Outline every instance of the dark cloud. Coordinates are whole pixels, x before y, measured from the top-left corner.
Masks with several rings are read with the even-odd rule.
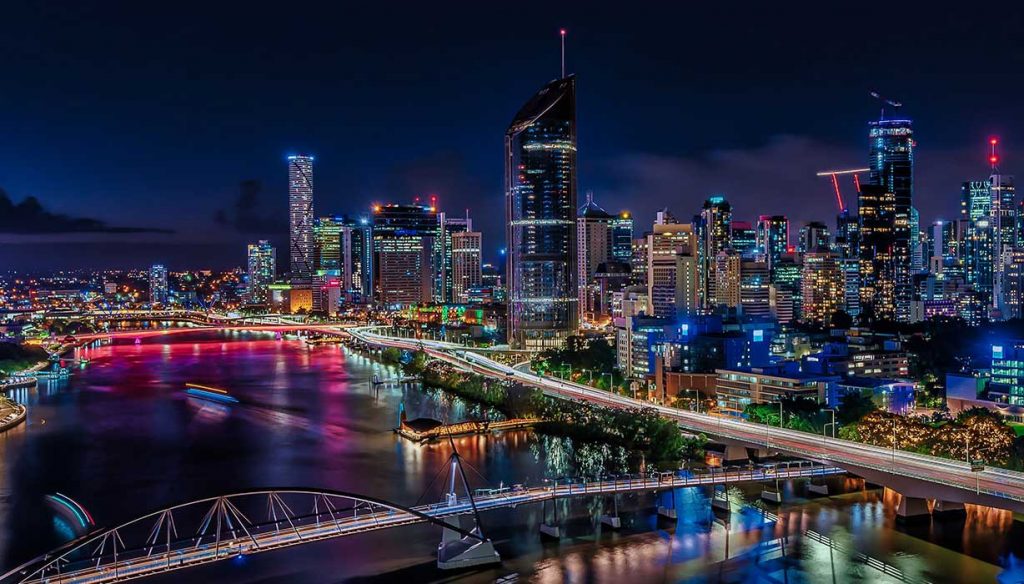
[[[687,157],[646,154],[629,154],[610,161],[607,165],[613,187],[607,192],[598,192],[598,201],[617,210],[619,206],[632,210],[638,218],[637,232],[649,229],[648,222],[656,210],[667,206],[679,220],[685,221],[698,212],[707,196],[722,194],[732,203],[736,220],[754,220],[761,214],[785,214],[796,226],[812,219],[833,223],[838,207],[829,178],[815,176],[819,170],[866,167],[867,148],[858,149],[800,136],[778,136],[757,148],[717,150],[699,156]],[[915,161],[915,206],[920,210],[922,226],[937,218],[949,218],[958,212],[960,182],[987,177],[987,170],[971,152],[927,149],[918,147]],[[850,209],[856,210],[856,197],[852,180],[847,178],[840,184],[845,202]]]
[[[272,235],[287,233],[288,229],[287,214],[287,208],[265,210],[262,201],[262,183],[257,180],[250,179],[240,182],[238,196],[231,209],[220,209],[215,213],[214,220],[220,225],[234,228],[237,232],[245,234]]]
[[[97,219],[74,217],[47,211],[36,197],[29,196],[16,205],[4,189],[0,188],[0,233],[15,234],[111,233],[127,234],[132,233],[173,233],[172,230],[154,228],[110,226],[105,222]]]

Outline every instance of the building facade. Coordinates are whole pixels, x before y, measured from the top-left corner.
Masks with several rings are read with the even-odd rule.
[[[576,213],[577,209],[576,77],[571,75],[547,84],[521,108],[505,133],[505,184],[507,231],[508,320],[508,338],[513,348],[543,349],[561,346],[569,336],[576,334],[579,324]]]
[[[289,179],[289,249],[291,282],[294,287],[311,287],[314,263],[313,164],[314,160],[312,156],[294,155],[288,157]]]

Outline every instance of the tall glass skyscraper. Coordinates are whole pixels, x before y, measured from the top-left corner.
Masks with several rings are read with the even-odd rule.
[[[548,83],[521,108],[508,128],[505,137],[506,216],[507,220],[509,303],[508,340],[514,348],[542,349],[559,346],[578,329],[579,312],[577,292],[577,151],[575,75],[568,76]]]
[[[911,223],[913,196],[914,139],[911,120],[882,119],[869,124],[869,163],[871,184],[881,187],[884,194],[891,193],[893,207],[890,240],[893,282],[884,282],[885,288],[891,285],[893,292],[894,312],[890,315],[883,311],[875,311],[878,316],[890,317],[902,322],[909,321],[911,301],[913,297],[911,261],[912,244]]]
[[[310,287],[312,283],[312,274],[314,269],[313,202],[313,156],[294,155],[288,157],[289,177],[289,218],[290,280],[293,287]]]

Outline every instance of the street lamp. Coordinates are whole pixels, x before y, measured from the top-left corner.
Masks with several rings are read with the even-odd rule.
[[[699,406],[699,392],[694,388],[689,388],[685,391],[694,393],[694,410],[696,413],[700,413]]]
[[[835,439],[835,423],[836,425],[835,418],[836,410],[833,408],[829,408],[822,411],[831,412],[832,418],[832,422],[827,424],[823,424],[823,437],[825,436],[826,430],[830,425],[832,429],[832,438]]]

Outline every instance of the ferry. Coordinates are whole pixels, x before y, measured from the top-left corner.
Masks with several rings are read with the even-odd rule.
[[[186,393],[194,397],[222,403],[239,403],[238,399],[230,395],[226,390],[192,383],[186,383]]]

